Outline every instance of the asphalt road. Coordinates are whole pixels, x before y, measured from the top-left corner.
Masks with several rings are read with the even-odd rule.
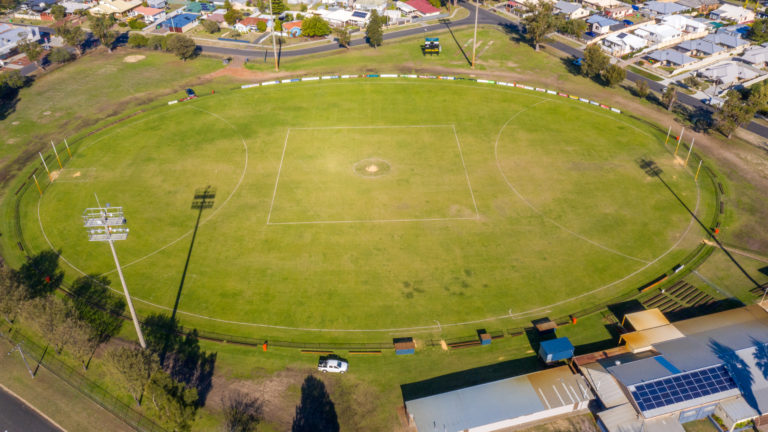
[[[41,416],[22,401],[1,389],[0,390],[0,432],[62,432],[60,429]]]

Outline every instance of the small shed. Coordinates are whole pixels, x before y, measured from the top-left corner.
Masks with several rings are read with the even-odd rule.
[[[394,339],[394,343],[395,351],[397,355],[407,355],[415,353],[415,343],[411,337],[405,338],[398,338]]]
[[[562,360],[573,358],[575,348],[566,336],[559,338],[541,342],[539,350],[539,355],[546,363],[550,363]]]

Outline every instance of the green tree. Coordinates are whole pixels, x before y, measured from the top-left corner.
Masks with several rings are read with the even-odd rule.
[[[154,50],[158,50],[165,51],[167,48],[167,39],[163,36],[157,35],[153,35],[148,39],[147,43],[147,47]]]
[[[18,282],[25,286],[29,294],[30,299],[47,295],[54,291],[61,285],[64,275],[58,264],[59,254],[54,251],[48,250],[31,257],[16,271],[12,271],[12,277]]]
[[[82,54],[82,45],[87,38],[87,36],[80,26],[64,23],[56,29],[56,34],[64,40],[65,44],[74,48],[77,52],[78,56]]]
[[[334,28],[333,31],[334,35],[335,35],[340,46],[347,48],[349,48],[351,41],[351,36],[348,30],[344,28],[338,27],[340,28]]]
[[[750,121],[758,110],[763,107],[768,100],[768,92],[762,84],[753,88],[750,92],[749,97],[745,100],[742,94],[734,90],[729,90],[726,95],[726,99],[721,107],[715,114],[715,119],[721,132],[729,138],[736,129]]]
[[[155,418],[159,419],[162,425],[170,429],[178,431],[189,431],[195,416],[198,397],[197,391],[193,388],[188,388],[171,378],[169,374],[161,370],[155,370],[146,386],[146,395],[152,404],[147,404],[149,412],[153,414]]]
[[[326,21],[319,16],[313,16],[306,19],[302,22],[301,29],[302,35],[308,37],[314,37],[325,36],[331,33],[330,27]]]
[[[587,25],[586,21],[579,19],[573,19],[569,20],[560,20],[558,28],[560,32],[571,35],[575,37],[579,38],[585,33],[587,29]]]
[[[111,349],[107,352],[104,357],[108,372],[122,388],[132,396],[137,404],[140,406],[143,392],[152,375],[159,369],[159,363],[155,354],[148,350],[137,348],[120,347]]]
[[[610,59],[602,50],[598,44],[590,44],[584,51],[584,57],[581,64],[581,71],[582,75],[592,78],[598,76],[607,68],[610,63]]]
[[[258,21],[257,24],[257,30],[260,32],[265,32],[267,29],[267,24],[263,21]]]
[[[54,47],[47,57],[51,62],[58,63],[65,63],[71,61],[75,56],[66,49],[67,48],[61,47]]]
[[[194,57],[197,47],[193,39],[183,35],[177,34],[169,38],[167,45],[167,49],[181,59],[186,60]]]
[[[308,6],[304,3],[302,3],[300,7],[300,11],[302,12],[306,12],[308,10]]]
[[[441,6],[441,0],[429,0],[430,5],[431,5],[436,8],[440,8]]]
[[[41,58],[43,52],[43,48],[39,43],[35,42],[24,41],[16,45],[17,49],[21,52],[25,54],[29,60],[33,62],[36,66],[40,66],[38,62]]]
[[[129,47],[136,48],[142,48],[147,46],[149,41],[147,37],[140,33],[131,33],[127,43]]]
[[[114,17],[105,15],[100,15],[98,16],[89,16],[88,21],[90,29],[93,34],[101,43],[101,44],[107,48],[109,52],[112,52],[114,43],[117,38],[118,34],[116,31],[110,30],[115,23]]]
[[[649,92],[649,86],[647,82],[643,79],[639,79],[639,80],[635,82],[637,96],[641,98],[641,99],[645,99],[648,96]]]
[[[623,81],[626,76],[626,71],[619,66],[614,64],[610,64],[606,68],[601,75],[604,80],[608,86],[612,88]]]
[[[67,343],[66,348],[72,355],[76,359],[80,362],[84,371],[87,371],[88,365],[91,357],[98,346],[98,342],[91,337],[91,329],[85,322],[74,319],[69,319],[66,324],[69,328],[69,339]]]
[[[768,41],[768,21],[767,17],[762,19],[758,19],[754,21],[747,34],[748,38],[754,41],[758,44],[764,43]]]
[[[208,20],[202,20],[202,26],[205,31],[212,34],[217,32],[221,30],[218,23],[214,21]]]
[[[379,46],[383,43],[383,34],[382,25],[378,12],[374,9],[371,13],[369,18],[369,22],[366,28],[366,37],[369,45],[375,48]]]
[[[546,35],[554,31],[557,27],[560,18],[553,14],[554,3],[546,1],[536,3],[528,2],[525,5],[525,15],[523,19],[526,32],[526,36],[534,46],[538,52],[540,43]]]
[[[227,11],[224,15],[224,19],[227,24],[231,26],[232,26],[242,19],[243,15],[241,11],[239,10],[229,8]]]
[[[0,313],[9,324],[14,320],[22,305],[28,299],[28,294],[24,286],[12,277],[12,272],[0,262]],[[8,85],[4,79],[6,72],[0,76],[0,90],[4,85]]]
[[[272,13],[275,17],[283,13],[287,8],[285,4],[284,4],[282,0],[271,0],[272,8]]]
[[[677,92],[675,86],[669,85],[662,94],[662,102],[666,107],[668,111],[672,109],[672,105],[673,106],[677,99]]]
[[[66,14],[66,8],[63,6],[59,4],[54,4],[50,9],[50,14],[54,17],[56,21],[59,21],[65,18]]]
[[[0,0],[0,10],[12,10],[17,8],[20,2],[19,0]]]
[[[223,394],[221,401],[223,408],[225,420],[225,432],[255,432],[257,424],[261,421],[263,409],[263,404],[259,399],[241,391],[236,390],[224,395]]]
[[[223,4],[224,9],[228,11],[233,9],[233,7],[230,1],[231,0],[225,0],[224,5]]]
[[[104,276],[92,275],[81,277],[74,281],[71,288],[73,303],[77,318],[88,324],[91,330],[90,336],[98,343],[105,342],[118,333],[123,323],[121,316],[125,310],[126,304],[122,297],[112,294],[109,289],[110,283],[109,279]]]
[[[73,314],[73,310],[71,304],[56,296],[52,295],[47,296],[35,298],[24,303],[21,308],[21,315],[24,323],[37,332],[46,342],[54,347],[57,353],[60,353],[63,347],[67,344],[70,339],[70,335],[71,327],[66,323]]]
[[[278,19],[274,20],[274,29],[272,29],[276,32],[282,32],[282,21]]]

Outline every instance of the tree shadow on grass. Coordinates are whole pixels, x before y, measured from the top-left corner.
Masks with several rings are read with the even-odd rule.
[[[296,407],[296,411],[292,426],[292,432],[338,432],[340,428],[334,404],[329,395],[323,382],[319,379],[309,374],[305,379],[301,389],[301,403]]]

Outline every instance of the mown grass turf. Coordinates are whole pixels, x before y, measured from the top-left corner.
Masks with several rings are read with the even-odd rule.
[[[698,197],[690,173],[674,163],[661,143],[663,135],[628,118],[574,101],[530,92],[473,84],[385,81],[305,84],[235,91],[153,111],[82,141],[58,181],[48,188],[40,204],[40,219],[50,242],[70,264],[87,273],[106,273],[114,279],[114,267],[105,245],[88,243],[80,221],[81,210],[99,201],[124,206],[133,234],[117,246],[129,285],[146,314],[146,302],[170,309],[176,297],[196,215],[189,207],[195,189],[209,184],[219,188],[215,207],[204,214],[180,300],[181,318],[200,328],[262,335],[274,330],[206,320],[188,313],[230,321],[306,328],[371,329],[427,326],[510,315],[521,320],[545,314],[559,316],[634,289],[675,265],[701,237],[696,226],[682,240],[691,218],[662,182],[647,176],[635,163],[640,156],[658,161],[671,188],[693,210]],[[387,152],[397,184],[381,190],[382,195],[401,195],[403,203],[428,191],[429,207],[471,215],[471,203],[454,137],[447,133],[415,134],[418,144],[392,144],[385,133],[391,125],[454,124],[479,212],[479,219],[381,223],[266,225],[274,195],[276,216],[284,219],[336,217],[345,211],[362,218],[404,214],[397,201],[371,207],[366,185],[383,179],[354,178],[352,163]],[[322,128],[330,125],[387,127],[376,132],[308,133],[288,142],[281,183],[275,186],[288,128]],[[25,237],[35,251],[49,247],[39,228],[36,198],[29,192],[23,210]],[[328,164],[342,155],[350,139],[365,150],[345,156],[345,177],[337,180]],[[467,100],[483,106],[482,116],[466,114]],[[711,197],[704,187],[699,212],[710,211]],[[392,143],[403,138],[402,131],[394,131]]]

